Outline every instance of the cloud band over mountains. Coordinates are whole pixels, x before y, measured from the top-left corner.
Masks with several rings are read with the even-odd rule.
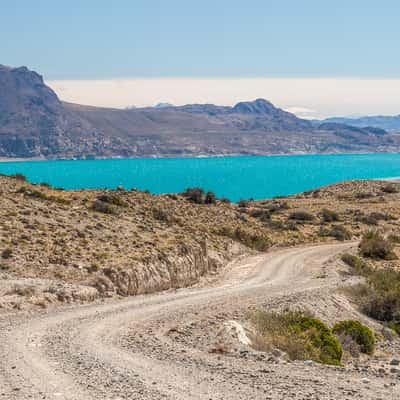
[[[193,103],[212,103],[222,105],[232,105],[239,101],[266,98],[275,104],[304,118],[322,118],[332,116],[373,115],[381,114],[383,115],[400,114],[400,107],[398,101],[400,97],[400,79],[307,78],[248,78],[226,79],[194,78],[127,78],[125,79],[97,80],[51,80],[47,82],[64,101],[90,105],[120,108],[135,106],[139,107],[150,106],[162,102],[166,102],[178,105]]]

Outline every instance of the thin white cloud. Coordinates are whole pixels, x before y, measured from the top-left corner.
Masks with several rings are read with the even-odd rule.
[[[47,82],[64,101],[90,105],[121,108],[132,106],[149,106],[162,102],[171,103],[177,105],[192,103],[211,103],[225,105],[231,105],[239,101],[266,98],[278,106],[307,118],[334,116],[384,114],[400,114],[400,79],[350,79],[328,78],[250,78],[226,79],[186,78],[130,79],[99,80],[57,80]]]
[[[291,107],[285,108],[285,111],[287,111],[296,115],[299,117],[306,119],[316,119],[324,117],[322,115],[318,114],[316,110],[307,108],[305,107],[293,106],[295,107]]]

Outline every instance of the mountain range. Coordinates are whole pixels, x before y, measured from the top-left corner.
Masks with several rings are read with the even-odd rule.
[[[322,121],[318,121],[315,123],[327,122],[340,123],[362,128],[367,127],[375,127],[383,129],[390,132],[400,132],[400,115],[388,116],[376,115],[378,116],[364,116],[355,118],[337,117],[329,118]]]
[[[157,157],[223,155],[251,155],[274,154],[395,151],[400,150],[400,134],[373,127],[358,127],[334,121],[310,122],[276,107],[267,100],[259,99],[249,102],[240,102],[233,106],[221,106],[210,104],[196,104],[181,106],[166,104],[156,107],[117,109],[87,106],[62,102],[44,82],[42,76],[26,67],[14,68],[0,65],[0,158],[49,158]]]

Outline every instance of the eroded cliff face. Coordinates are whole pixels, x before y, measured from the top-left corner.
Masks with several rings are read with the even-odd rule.
[[[197,283],[203,276],[216,274],[232,259],[244,254],[249,253],[249,249],[233,242],[227,245],[226,251],[219,253],[208,249],[206,242],[199,246],[191,246],[181,245],[179,249],[179,255],[172,256],[160,255],[135,265],[118,268],[105,268],[102,275],[96,277],[90,284],[94,286],[98,290],[101,295],[111,295],[115,293],[122,296],[145,294],[173,288],[178,288],[187,287]]]

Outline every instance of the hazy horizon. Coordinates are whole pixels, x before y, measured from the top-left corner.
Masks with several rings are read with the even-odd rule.
[[[399,115],[398,96],[400,92],[400,79],[370,79],[336,78],[237,78],[215,79],[205,78],[135,78],[100,80],[47,80],[46,82],[58,95],[64,101],[86,105],[118,108],[154,106],[159,103],[170,103],[176,106],[197,103],[210,103],[220,105],[232,105],[240,101],[249,101],[259,98],[265,98],[277,106],[306,119],[319,119],[337,116],[353,117],[368,115]]]

